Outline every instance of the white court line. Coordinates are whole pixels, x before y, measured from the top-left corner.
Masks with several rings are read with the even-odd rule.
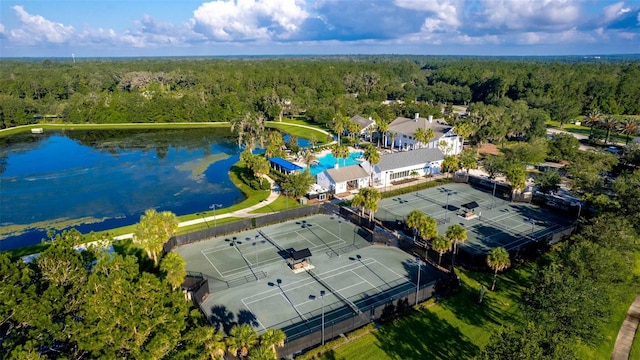
[[[210,264],[213,268],[220,276],[224,278],[224,276],[211,261],[203,252],[202,254]]]
[[[243,298],[243,302],[250,304],[260,301],[272,296],[266,294],[273,293],[277,293],[276,289],[269,289],[259,293]],[[287,291],[295,289],[313,284],[317,284],[317,280],[310,278],[302,279],[288,284],[280,287],[287,290]],[[326,279],[321,275],[329,274],[340,270],[347,267],[351,267],[352,268],[334,275],[328,277],[331,277],[345,274],[352,271],[352,269],[356,269],[364,266],[360,264],[349,264],[344,266],[337,268],[321,274],[316,274],[324,279]],[[256,297],[258,299],[250,301],[248,300]]]
[[[267,328],[262,323],[259,319],[257,315],[256,316],[256,320],[258,323],[260,327],[262,327],[263,330],[267,330]],[[243,303],[243,304],[248,311],[253,314],[257,314],[255,312],[251,310],[251,309],[248,305],[244,304],[244,300]]]
[[[367,282],[371,287],[376,289],[381,292],[383,292],[384,291],[380,288],[376,286],[375,286],[365,279],[361,277],[361,276],[356,273],[352,271],[353,274],[358,277],[365,282]]]

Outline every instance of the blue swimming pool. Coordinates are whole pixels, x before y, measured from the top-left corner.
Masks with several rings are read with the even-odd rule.
[[[336,163],[336,158],[330,153],[326,155],[317,159],[318,163],[311,166],[310,171],[312,175],[316,175],[328,169],[334,168]],[[362,157],[362,151],[350,153],[349,157],[345,159],[340,159],[339,167],[342,167],[361,163],[355,159]]]

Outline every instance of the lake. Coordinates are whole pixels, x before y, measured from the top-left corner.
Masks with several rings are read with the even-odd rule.
[[[83,232],[98,231],[137,223],[146,209],[168,210],[180,215],[208,210],[213,203],[229,206],[244,200],[244,196],[229,179],[228,172],[231,166],[238,161],[240,153],[235,138],[226,127],[210,129],[177,129],[45,131],[44,135],[26,133],[0,138],[0,250],[7,250],[40,243],[49,228],[59,230],[74,227]]]

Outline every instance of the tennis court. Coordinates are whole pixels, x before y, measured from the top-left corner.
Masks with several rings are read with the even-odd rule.
[[[568,219],[559,213],[540,208],[531,204],[511,203],[465,184],[449,184],[433,188],[419,191],[380,201],[376,218],[388,223],[403,224],[408,214],[413,210],[420,210],[437,220],[439,234],[444,234],[450,225],[459,224],[467,229],[468,239],[460,246],[469,252],[478,254],[485,253],[492,248],[500,246],[513,250],[529,242],[544,239],[571,223],[574,219]]]
[[[341,218],[329,215],[316,215],[307,218],[269,226],[229,236],[182,246],[175,249],[186,261],[187,270],[205,274],[209,279],[211,293],[202,305],[204,311],[214,324],[226,329],[234,323],[251,323],[259,332],[269,328],[282,328],[289,337],[318,327],[323,313],[327,322],[347,315],[361,312],[371,304],[383,302],[397,294],[416,291],[418,268],[410,255],[394,247],[372,246],[361,235],[357,227]],[[307,247],[312,253],[308,260],[311,266],[306,270],[295,273],[291,268],[283,251],[300,250]],[[439,271],[422,263],[420,285],[431,283],[441,276]]]

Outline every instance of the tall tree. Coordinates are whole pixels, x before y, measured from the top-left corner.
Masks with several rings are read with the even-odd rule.
[[[414,209],[407,215],[406,220],[405,222],[407,227],[413,230],[414,236],[414,242],[415,242],[418,231],[421,225],[425,220],[426,219],[426,215],[422,211],[415,209]]]
[[[376,165],[380,162],[381,156],[379,152],[374,145],[369,144],[365,147],[363,156],[366,161],[370,164],[370,169],[369,173],[370,177],[369,182],[369,186],[373,186],[373,176],[374,170]]]
[[[511,265],[509,254],[504,247],[496,247],[489,252],[487,256],[487,264],[494,272],[493,283],[492,281],[491,291],[494,291],[498,272],[503,270],[507,268]]]
[[[260,344],[266,347],[271,350],[276,355],[276,347],[283,347],[286,337],[285,333],[282,330],[269,328],[260,336]]]
[[[242,324],[232,327],[227,338],[227,344],[229,353],[236,357],[243,359],[248,355],[251,350],[258,342],[258,335],[251,325],[247,324]]]
[[[147,253],[149,257],[157,267],[159,260],[159,254],[162,250],[163,246],[173,235],[177,229],[178,225],[178,220],[175,214],[168,211],[164,211],[159,213],[154,209],[149,209],[141,216],[140,221],[136,226],[133,235],[133,242],[143,248]]]
[[[174,252],[170,252],[161,260],[160,265],[160,269],[165,275],[165,279],[171,286],[174,291],[180,287],[184,281],[187,273],[184,260],[179,254]]]
[[[439,265],[441,263],[441,259],[443,254],[448,251],[451,250],[452,243],[450,239],[444,236],[437,236],[431,240],[431,246],[434,251],[438,252],[439,256],[438,263]]]
[[[450,225],[446,231],[445,236],[451,240],[453,248],[452,251],[454,255],[457,253],[457,247],[458,243],[463,243],[467,238],[467,231],[462,225],[458,224]]]

